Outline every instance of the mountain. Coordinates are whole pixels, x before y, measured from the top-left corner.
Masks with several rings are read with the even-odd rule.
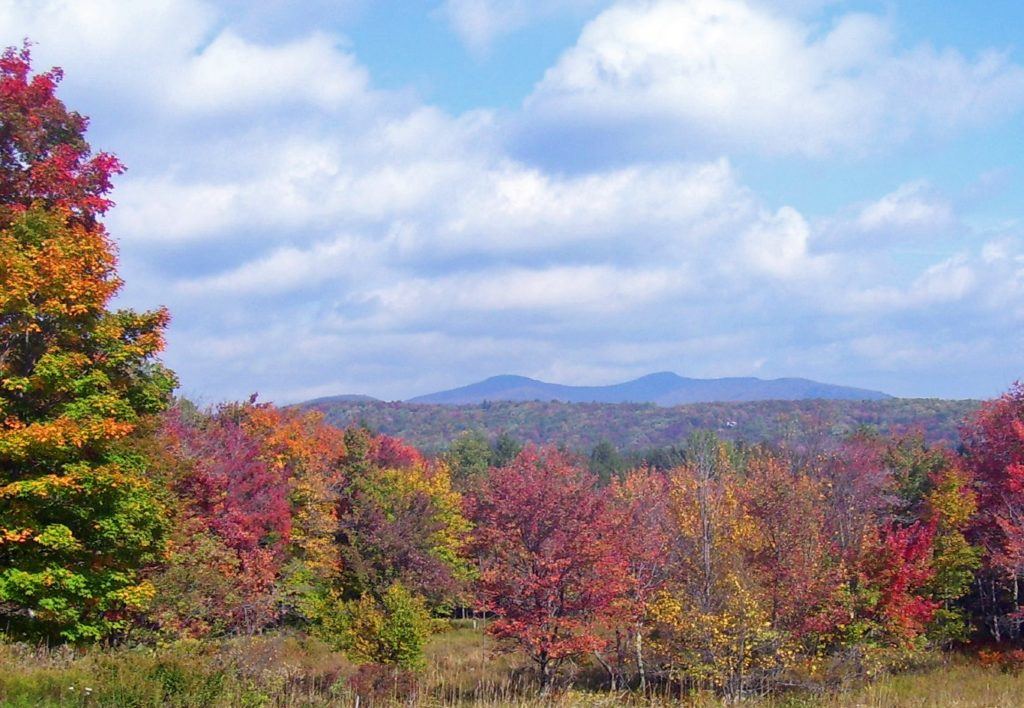
[[[309,405],[339,403],[366,402],[380,402],[380,400],[371,396],[359,394],[343,394],[339,395],[329,396],[313,399],[304,403],[303,405]]]
[[[549,383],[521,376],[505,375],[492,377],[480,382],[457,388],[411,398],[410,403],[455,405],[481,403],[485,401],[554,401],[574,403],[651,403],[668,406],[707,402],[742,402],[746,401],[827,399],[832,400],[884,400],[892,397],[882,392],[823,383],[800,378],[761,379],[750,377],[734,377],[711,379],[684,378],[670,371],[652,374],[619,384],[600,386],[573,386]]]

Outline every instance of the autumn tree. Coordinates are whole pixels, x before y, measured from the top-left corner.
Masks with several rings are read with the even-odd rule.
[[[162,417],[162,424],[150,441],[157,479],[171,494],[174,526],[169,557],[152,579],[158,591],[150,618],[169,634],[198,636],[228,632],[252,632],[284,619],[309,619],[317,596],[340,578],[341,565],[335,542],[338,503],[345,478],[342,463],[346,455],[343,432],[323,423],[320,414],[293,408],[284,409],[251,400],[247,403],[221,405],[211,411],[198,411],[183,401]]]
[[[665,660],[669,675],[686,686],[718,690],[739,698],[755,687],[766,685],[772,676],[785,668],[788,655],[782,651],[785,637],[771,626],[770,611],[757,584],[757,576],[748,568],[748,558],[758,547],[757,527],[744,508],[735,452],[709,432],[694,434],[687,445],[686,463],[670,471],[669,513],[673,529],[674,549],[672,579],[653,605],[651,613],[656,623],[656,643]]]
[[[965,427],[963,432],[966,464],[974,477],[978,494],[978,514],[971,530],[972,536],[984,550],[987,571],[982,579],[983,588],[978,597],[979,609],[993,637],[998,641],[1008,638],[1019,639],[1024,615],[1021,581],[1024,576],[1024,384],[1017,383],[1001,397],[984,405]]]
[[[524,651],[536,663],[543,691],[548,689],[564,661],[605,646],[602,625],[627,587],[627,562],[616,542],[615,521],[605,497],[597,491],[595,477],[560,451],[528,447],[508,466],[492,470],[486,486],[469,501],[470,518],[476,523],[471,542],[483,565],[478,587],[482,607],[496,616],[487,630],[499,639]]]
[[[462,498],[452,487],[450,474],[444,461],[427,462],[416,450],[393,438],[373,435],[364,430],[351,429],[345,433],[346,452],[342,465],[345,482],[338,495],[335,546],[341,569],[337,581],[320,596],[315,614],[322,636],[357,661],[370,661],[414,669],[422,665],[423,632],[429,627],[431,613],[447,611],[462,599],[473,570],[464,549],[469,525],[462,511]]]
[[[824,495],[821,483],[802,470],[794,468],[789,460],[765,451],[761,451],[749,461],[741,489],[741,496],[745,512],[753,523],[757,541],[750,548],[749,563],[763,594],[772,627],[800,637],[827,632],[835,622],[831,601],[840,577],[826,527]]]
[[[614,479],[608,493],[614,506],[618,542],[627,564],[627,580],[625,592],[620,600],[625,629],[621,637],[616,627],[616,651],[620,665],[625,663],[623,655],[631,656],[639,689],[644,692],[647,687],[647,668],[645,658],[645,636],[648,628],[652,604],[668,583],[673,563],[674,545],[669,513],[669,482],[663,474],[642,468],[628,473],[620,480]]]
[[[886,440],[874,434],[857,433],[818,460],[814,471],[824,483],[829,533],[841,565],[842,587],[841,603],[846,613],[839,642],[856,650],[861,670],[869,671],[901,662],[926,646],[926,633],[941,603],[932,596],[935,573],[935,541],[937,520],[929,515],[926,492],[930,484],[927,470],[929,463],[893,446]]]
[[[431,622],[429,612],[422,597],[409,592],[401,583],[396,582],[384,590],[378,599],[367,593],[362,594],[357,600],[341,604],[335,613],[324,616],[324,635],[331,644],[344,651],[353,660],[362,664],[388,665],[405,669],[420,669],[424,664],[423,647],[431,632]]]
[[[920,522],[934,529],[931,563],[934,574],[928,584],[928,595],[938,604],[928,630],[929,636],[939,645],[968,639],[967,617],[960,601],[970,590],[981,562],[981,549],[969,542],[966,536],[977,508],[976,494],[971,487],[969,475],[956,455],[942,446],[928,446],[922,434],[915,432],[892,439],[885,449],[884,462],[890,471],[895,494],[892,518],[905,524]]]
[[[280,569],[278,598],[282,612],[309,619],[309,602],[340,578],[341,564],[336,545],[339,500],[346,481],[344,462],[347,452],[342,431],[325,423],[322,414],[297,408],[282,408],[267,404],[243,406],[240,424],[247,434],[258,441],[261,461],[273,471],[274,478],[287,480],[286,490],[290,521],[284,561]],[[420,459],[419,452],[395,439],[389,439],[386,446],[379,446],[380,454],[403,460]]]
[[[107,308],[122,284],[117,276],[115,247],[99,219],[110,206],[111,177],[122,169],[109,153],[93,153],[85,139],[87,119],[67,109],[56,96],[60,70],[33,75],[28,47],[6,50],[0,57],[0,625],[14,634],[78,641],[100,638],[125,627],[125,611],[143,606],[153,589],[139,579],[138,568],[155,560],[162,547],[165,515],[146,478],[146,461],[122,444],[142,417],[164,408],[176,380],[156,361],[169,315],[164,310],[142,313]]]
[[[157,602],[162,626],[167,630],[200,635],[210,628],[252,633],[276,620],[279,610],[275,587],[291,541],[292,517],[289,501],[290,469],[276,465],[266,456],[261,440],[245,424],[254,404],[224,404],[208,414],[187,412],[177,407],[166,416],[161,434],[172,470],[164,479],[174,495],[174,531],[171,560],[166,571],[153,577],[159,591]],[[200,577],[217,558],[227,576],[230,592],[220,588],[220,583],[210,582],[211,598],[185,610],[179,621],[165,604],[176,606],[183,589],[174,580]]]

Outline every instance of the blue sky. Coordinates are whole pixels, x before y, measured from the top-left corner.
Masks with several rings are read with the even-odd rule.
[[[166,304],[174,316],[165,360],[180,373],[184,394],[209,402],[251,394],[282,403],[347,391],[402,399],[498,373],[517,373],[567,383],[610,383],[661,369],[692,376],[803,376],[913,396],[988,397],[1006,388],[1024,369],[1024,47],[1019,46],[1024,6],[1015,2],[850,2],[819,0],[429,0],[311,0],[304,2],[223,0],[0,0],[0,37],[6,45],[33,38],[37,66],[64,66],[63,98],[92,119],[91,143],[121,156],[130,169],[118,182],[108,226],[120,245],[125,305],[142,308]]]

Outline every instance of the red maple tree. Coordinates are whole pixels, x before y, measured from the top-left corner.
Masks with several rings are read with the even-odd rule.
[[[617,540],[617,526],[614,514],[596,487],[596,478],[565,454],[554,449],[529,447],[520,453],[510,465],[492,471],[482,491],[468,501],[469,516],[476,524],[471,543],[482,562],[478,589],[483,608],[497,616],[489,627],[490,633],[519,647],[536,663],[543,689],[549,688],[560,664],[570,657],[601,648],[607,642],[599,630],[628,586],[628,563]]]

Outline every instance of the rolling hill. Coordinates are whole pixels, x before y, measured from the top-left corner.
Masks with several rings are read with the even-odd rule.
[[[549,383],[526,377],[509,375],[495,376],[474,384],[411,398],[408,403],[452,405],[477,404],[487,401],[555,401],[569,403],[651,403],[664,406],[709,402],[737,402],[774,400],[789,401],[819,399],[836,400],[884,400],[892,397],[882,392],[823,383],[801,378],[762,379],[750,377],[734,377],[710,379],[686,378],[670,372],[659,372],[619,384],[600,386],[573,386]]]

